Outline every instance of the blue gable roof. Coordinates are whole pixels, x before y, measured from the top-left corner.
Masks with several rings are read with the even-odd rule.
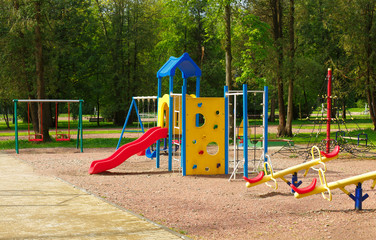
[[[170,58],[161,68],[157,73],[157,78],[161,78],[167,76],[174,76],[175,74],[176,68],[180,68],[179,69],[182,73],[182,77],[186,79],[190,77],[194,76],[198,77],[201,76],[201,71],[200,69],[197,65],[190,57],[188,53],[184,53],[181,57],[178,58],[174,57],[170,57]]]

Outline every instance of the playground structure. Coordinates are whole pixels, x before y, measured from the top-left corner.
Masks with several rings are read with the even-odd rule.
[[[146,122],[148,128],[150,128],[149,124],[152,122],[152,127],[155,127],[157,122],[157,100],[158,100],[157,96],[141,96],[137,97],[132,97],[132,99],[122,131],[117,145],[116,150],[118,150],[121,144],[121,141],[125,132],[134,132],[145,133],[144,124]],[[138,129],[127,130],[126,128],[132,113],[132,109],[134,109],[138,120]],[[156,154],[156,151],[152,151],[148,146],[146,153],[145,150],[139,153],[139,155],[145,155],[150,158],[155,158]],[[138,109],[140,105],[141,109]],[[146,111],[144,110],[146,106]],[[152,107],[149,106],[152,105]]]
[[[344,110],[337,106],[339,101],[337,96],[332,96],[332,71],[329,67],[327,77],[327,90],[326,94],[318,95],[319,109],[321,112],[311,115],[313,127],[311,132],[308,137],[301,134],[299,135],[302,125],[294,135],[294,137],[306,138],[307,140],[306,146],[297,146],[293,144],[293,139],[287,139],[285,145],[279,150],[271,154],[271,156],[278,153],[287,155],[304,156],[307,160],[309,157],[309,149],[313,146],[317,146],[321,149],[325,149],[326,153],[337,145],[340,145],[342,152],[346,152],[358,157],[372,157],[376,155],[376,146],[368,139],[368,135],[360,129],[359,125],[354,120],[354,124],[357,126],[355,133],[347,127],[347,121],[339,116],[339,112],[344,112]],[[346,109],[345,113],[352,121],[354,118],[350,111]],[[322,133],[326,133],[326,138],[319,140]],[[307,116],[307,120],[311,119]],[[312,110],[316,109],[314,106]],[[326,123],[326,130],[324,126]]]
[[[78,118],[77,137],[76,146],[77,150],[80,146],[80,151],[83,152],[83,135],[82,112],[82,106],[83,100],[73,100],[51,99],[13,99],[14,104],[15,126],[15,149],[17,154],[19,154],[18,124],[18,118],[17,113],[18,103],[24,102],[28,103],[27,104],[28,113],[27,111],[28,125],[28,140],[36,142],[43,141],[43,133],[42,135],[43,129],[43,103],[55,103],[55,141],[71,141],[70,126],[70,103],[79,103],[79,113]],[[58,128],[58,103],[68,103],[68,128],[66,133],[61,132]],[[30,103],[35,103],[39,104],[40,112],[39,121],[40,129],[39,133],[31,134],[30,130],[32,129],[30,125],[31,121],[30,114]]]
[[[362,190],[362,182],[369,180],[373,180],[372,189],[376,186],[376,172],[371,172],[333,182],[327,183],[325,175],[326,169],[325,161],[326,162],[333,160],[337,158],[341,148],[340,146],[347,146],[346,151],[353,153],[354,150],[348,147],[348,143],[347,139],[352,140],[357,142],[359,148],[361,140],[365,142],[365,146],[367,147],[368,136],[363,133],[358,134],[357,137],[346,136],[345,132],[340,130],[336,132],[336,139],[331,139],[331,123],[333,120],[339,122],[338,113],[336,118],[332,118],[332,99],[331,90],[332,73],[331,69],[328,69],[328,83],[326,101],[327,99],[327,117],[325,118],[321,117],[320,124],[326,121],[326,138],[321,141],[321,147],[325,149],[325,151],[320,151],[318,147],[313,146],[311,152],[312,160],[274,173],[270,159],[264,162],[264,171],[262,171],[255,177],[250,179],[243,175],[244,179],[248,188],[264,183],[276,190],[278,186],[276,179],[281,179],[290,186],[296,198],[300,198],[319,193],[321,193],[324,199],[331,201],[332,197],[331,190],[338,188],[349,196],[355,203],[355,210],[362,210],[362,202],[368,198],[368,194],[363,195]],[[302,183],[302,181],[298,181],[298,171],[305,170],[304,177],[308,172],[310,168],[318,172],[321,186],[316,186],[317,182],[316,177],[312,180],[311,184],[304,188],[298,188]],[[345,187],[352,184],[356,185],[355,196],[345,189]],[[292,175],[291,182],[286,179],[286,175],[290,174]],[[338,139],[346,140],[346,142],[338,145]],[[316,149],[318,153],[318,158],[315,158],[314,150]],[[274,182],[274,186],[268,184],[269,180]],[[316,140],[320,133],[320,130],[316,135]],[[329,151],[333,148],[335,149],[331,152]],[[320,165],[320,167],[315,167],[316,165]]]
[[[376,171],[371,172],[328,183],[325,176],[325,173],[327,169],[325,163],[338,158],[338,154],[341,148],[337,145],[333,151],[328,154],[315,147],[312,148],[312,156],[314,156],[314,150],[317,150],[319,157],[310,161],[294,166],[288,168],[274,173],[272,165],[269,161],[264,163],[264,171],[262,171],[255,177],[251,179],[243,177],[248,188],[256,186],[264,183],[268,186],[278,190],[278,184],[276,179],[281,179],[291,187],[294,194],[295,198],[301,198],[321,193],[324,199],[332,202],[332,195],[331,191],[338,188],[350,197],[355,203],[355,210],[362,210],[362,202],[368,198],[368,194],[363,195],[362,185],[364,181],[373,180],[372,189],[376,186]],[[317,179],[313,178],[312,182],[306,187],[302,188],[298,188],[302,181],[298,182],[297,173],[302,170],[305,170],[304,177],[308,172],[310,168],[318,172],[321,185],[317,186]],[[345,186],[356,184],[355,195],[346,190]],[[292,175],[292,180],[291,182],[286,179],[286,175],[290,174]],[[269,180],[274,182],[274,186],[268,184]],[[265,172],[271,172],[266,176]],[[316,168],[317,164],[321,167]]]
[[[365,181],[369,180],[373,180],[373,184],[372,184],[371,188],[374,189],[376,182],[376,171],[374,171],[355,176],[333,182],[327,183],[323,171],[319,171],[319,175],[321,184],[320,186],[316,186],[317,181],[315,177],[311,184],[307,187],[303,189],[299,189],[291,186],[295,191],[294,198],[301,198],[316,194],[321,193],[323,197],[329,201],[333,200],[332,199],[332,195],[330,191],[338,188],[350,197],[355,203],[355,210],[362,210],[362,202],[370,196],[367,194],[363,195],[362,184]],[[349,185],[354,185],[352,184],[356,185],[355,196],[346,190],[345,187]],[[327,191],[328,197],[325,194]]]
[[[276,190],[278,189],[278,184],[276,180],[278,178],[282,180],[290,186],[291,184],[295,187],[298,187],[303,182],[299,181],[298,183],[298,175],[297,175],[299,171],[303,170],[305,171],[304,176],[308,173],[309,169],[319,164],[325,165],[324,163],[338,158],[338,154],[340,150],[339,145],[330,153],[326,153],[320,150],[316,147],[312,147],[312,160],[293,166],[278,172],[274,173],[272,165],[270,161],[264,162],[264,171],[260,171],[260,173],[254,178],[250,179],[246,177],[243,177],[246,182],[246,185],[248,188],[265,183],[272,181],[276,184],[272,187]],[[291,182],[286,179],[286,176],[292,174],[292,178]],[[314,150],[317,150],[318,154],[318,158],[314,158]],[[269,172],[271,173],[265,176],[265,172]],[[270,187],[272,185],[266,184]]]
[[[180,58],[171,57],[161,68],[157,73],[158,83],[158,115],[157,128],[153,128],[148,131],[140,138],[130,144],[120,147],[120,142],[129,120],[131,108],[135,108],[143,132],[143,125],[139,115],[135,101],[138,97],[133,98],[119,141],[116,152],[108,158],[101,160],[94,161],[90,167],[89,172],[91,174],[103,172],[117,166],[134,154],[144,151],[156,141],[155,157],[156,161],[156,167],[159,168],[160,162],[161,140],[168,137],[168,141],[164,146],[168,153],[168,170],[172,172],[173,164],[177,164],[183,176],[190,175],[205,175],[228,174],[229,164],[229,125],[229,96],[236,93],[229,92],[226,86],[224,92],[224,97],[200,97],[200,84],[201,70],[185,52]],[[247,139],[248,128],[247,85],[243,85],[243,107],[244,139]],[[183,81],[181,93],[174,93],[174,78],[177,67],[181,71]],[[187,95],[187,80],[190,76],[196,78],[196,90],[194,95]],[[248,176],[248,145],[243,146],[244,176]],[[268,99],[266,86],[263,92],[264,113],[263,114],[264,124],[267,124],[267,103]],[[264,153],[262,159],[266,159],[267,149],[267,125],[264,129],[264,136],[256,141],[264,141],[263,145]],[[169,93],[162,96],[162,81],[163,77],[169,77]],[[154,141],[150,141],[152,135]],[[168,132],[166,136],[164,130]]]
[[[243,85],[243,91],[228,91],[228,88],[225,88],[225,97],[228,98],[233,97],[234,114],[228,114],[228,110],[226,111],[226,115],[228,115],[227,122],[232,115],[234,126],[233,125],[234,133],[232,138],[233,144],[233,172],[228,180],[235,179],[239,166],[243,161],[243,176],[248,177],[248,165],[249,161],[248,150],[250,143],[252,146],[253,154],[251,162],[253,165],[253,171],[257,171],[259,167],[260,163],[266,162],[268,158],[268,92],[268,88],[266,85],[263,91],[253,91],[247,90],[247,85]],[[248,126],[248,93],[255,95],[261,93],[263,99],[261,104],[262,108],[262,112],[261,116],[262,120],[262,137],[257,137],[256,132],[257,127],[255,123],[250,129]],[[242,105],[243,118],[239,126],[237,124],[237,97],[242,97],[243,104]],[[239,151],[241,147],[243,150],[243,159],[239,159]],[[256,151],[258,149],[262,151],[261,156],[257,160]],[[226,143],[229,143],[229,136],[226,132]],[[228,106],[229,99],[226,99],[226,110]],[[227,130],[230,126],[226,122]],[[251,135],[253,130],[253,137]],[[260,146],[257,145],[261,142]]]

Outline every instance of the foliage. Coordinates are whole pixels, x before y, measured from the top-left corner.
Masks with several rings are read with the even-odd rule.
[[[226,77],[225,62],[225,30],[224,7],[231,6],[232,76],[236,81],[235,88],[239,88],[241,83],[248,83],[250,89],[260,89],[264,85],[269,85],[271,102],[277,107],[277,77],[282,81],[284,102],[288,99],[287,84],[290,78],[294,80],[293,107],[296,116],[309,114],[320,102],[318,95],[325,95],[327,67],[333,68],[333,94],[338,97],[337,104],[350,107],[367,102],[373,107],[376,94],[376,53],[375,0],[327,0],[313,1],[309,0],[295,1],[294,23],[294,60],[290,60],[289,15],[291,1],[261,0],[238,1],[202,0],[41,0],[41,25],[43,50],[45,89],[47,98],[84,99],[84,113],[91,115],[95,106],[105,118],[114,120],[115,126],[123,124],[132,96],[141,95],[156,95],[157,89],[156,71],[172,56],[178,56],[187,51],[202,70],[201,96],[222,96]],[[0,2],[0,92],[3,105],[10,104],[13,98],[36,98],[37,92],[35,50],[35,14],[34,1],[18,0],[5,0]],[[281,35],[275,40],[272,3],[281,3]],[[177,74],[173,90],[180,93],[182,83],[181,76]],[[188,93],[195,93],[195,80],[188,80]],[[168,80],[163,79],[162,93],[168,93]],[[20,115],[25,116],[26,108],[20,105]]]

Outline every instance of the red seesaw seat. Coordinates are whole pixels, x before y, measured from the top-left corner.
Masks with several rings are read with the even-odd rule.
[[[300,189],[296,187],[292,184],[290,184],[290,186],[293,190],[299,194],[303,194],[313,191],[316,185],[317,181],[317,180],[318,179],[314,178],[309,186]]]
[[[327,158],[331,158],[337,156],[340,150],[340,146],[339,145],[335,146],[335,147],[333,151],[329,153],[324,153],[326,152],[321,151],[321,155],[322,155]]]
[[[259,181],[263,178],[265,174],[264,171],[262,171],[254,178],[250,179],[244,176],[243,175],[243,179],[247,181],[247,182],[253,184],[251,183],[255,183]]]

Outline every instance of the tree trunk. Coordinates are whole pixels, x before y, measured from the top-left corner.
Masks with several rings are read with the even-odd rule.
[[[366,56],[366,65],[365,63],[366,68],[365,73],[366,71],[366,92],[368,104],[369,104],[370,116],[372,120],[374,127],[375,132],[376,130],[376,111],[375,90],[374,92],[375,87],[372,80],[371,73],[372,64],[371,63],[371,57],[373,54],[372,41],[371,37],[371,33],[373,22],[374,9],[375,5],[374,4],[370,5],[372,3],[367,3],[367,5],[365,11],[366,22],[365,31],[365,38],[364,45]]]
[[[100,124],[100,120],[99,122],[100,114],[100,107],[99,98],[97,95],[97,125],[99,128]]]
[[[7,129],[11,129],[9,123],[9,108],[8,104],[7,104],[4,102],[6,101],[2,102],[3,110],[3,117],[7,127]]]
[[[20,63],[21,67],[22,75],[26,84],[26,88],[28,92],[28,98],[30,99],[34,99],[35,97],[33,90],[32,82],[26,70],[27,69],[27,65],[25,61],[27,58],[28,51],[26,47],[24,46],[23,46],[21,51],[23,55],[20,59]],[[30,130],[34,130],[34,133],[39,134],[39,126],[38,121],[39,123],[38,112],[38,107],[36,103],[30,103],[29,115],[28,118],[30,117],[33,128]],[[18,33],[18,37],[23,40],[25,39],[24,33],[23,32],[19,30]],[[19,8],[19,3],[18,1],[14,1],[14,7],[18,12]],[[14,116],[13,118],[13,124],[14,122]]]
[[[232,78],[232,63],[231,42],[231,8],[230,4],[227,4],[224,9],[225,13],[224,12],[225,28],[225,42],[226,64],[226,85],[228,86],[228,90],[231,90],[233,85]],[[229,129],[229,136],[233,136],[235,129],[233,129],[234,121],[234,117],[230,117],[229,122],[229,126],[231,126]],[[234,110],[234,106],[232,101],[230,97],[229,99],[229,111],[230,115],[233,114]]]
[[[295,53],[294,34],[294,0],[290,0],[290,5],[289,20],[290,18],[289,27],[289,69],[290,67],[289,75],[288,96],[288,105],[287,114],[286,131],[286,135],[292,137],[292,131],[293,109],[293,91],[295,72],[295,66],[294,57]]]
[[[271,122],[275,122],[275,98],[274,94],[270,94],[271,96],[270,112],[269,121]]]
[[[41,29],[41,1],[35,1],[35,18],[36,22],[35,29],[35,50],[36,66],[37,88],[37,97],[40,99],[46,99],[45,88],[44,77],[43,54],[42,36]],[[42,104],[42,110],[39,106],[38,115],[42,117],[41,121],[39,121],[40,128],[44,131],[42,132],[44,141],[50,141],[48,121],[50,110],[49,112],[48,104]],[[43,112],[43,114],[40,113]]]
[[[285,106],[284,101],[284,91],[282,71],[283,69],[283,55],[282,42],[283,38],[282,27],[282,7],[281,0],[271,0],[271,5],[273,21],[273,30],[274,44],[276,48],[277,58],[276,71],[277,85],[278,97],[279,119],[279,124],[277,132],[277,137],[285,136],[286,132]]]

